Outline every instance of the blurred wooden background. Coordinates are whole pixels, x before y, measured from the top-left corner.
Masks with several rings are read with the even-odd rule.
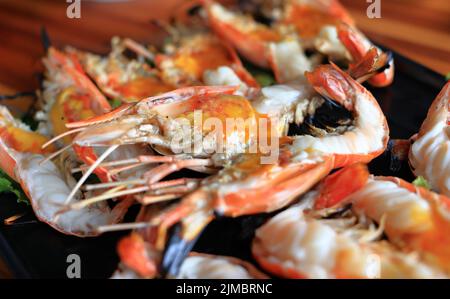
[[[151,19],[167,17],[186,0],[133,0],[114,3],[105,3],[83,0],[81,4],[81,19],[69,19],[66,15],[67,4],[65,0],[0,0],[0,93],[34,90],[37,86],[36,74],[39,70],[38,63],[43,54],[39,34],[41,26],[45,25],[55,46],[71,45],[84,49],[99,52],[107,52],[109,48],[110,38],[115,35],[130,37],[142,42],[152,42],[160,40],[163,36],[150,23]],[[355,18],[360,28],[373,40],[401,53],[443,74],[450,72],[450,0],[382,0],[382,19],[369,19],[366,14],[368,4],[366,0],[341,0]],[[0,261],[0,277],[7,276],[5,268]]]
[[[0,0],[0,84],[18,90],[29,90],[35,88],[37,83],[34,74],[38,60],[43,54],[39,33],[41,25],[47,28],[54,43],[61,46],[68,44],[93,51],[106,52],[109,48],[109,42],[112,35],[128,36],[143,42],[151,42],[161,38],[161,32],[156,31],[149,21],[154,18],[167,16],[177,8],[184,0],[133,0],[116,3],[105,3],[82,0],[81,5],[81,19],[70,19],[66,17],[67,4],[65,0]],[[443,74],[450,72],[450,0],[382,0],[382,19],[369,19],[366,15],[368,4],[366,0],[342,0],[355,18],[359,26],[370,38],[412,58]]]
[[[340,0],[347,7],[361,29],[374,41],[384,45],[414,60],[419,62],[440,73],[445,74],[450,73],[450,0],[381,0],[382,6],[382,19],[369,19],[366,14],[366,10],[368,5],[366,0]]]

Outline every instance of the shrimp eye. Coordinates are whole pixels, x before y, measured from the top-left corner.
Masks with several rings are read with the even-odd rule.
[[[393,53],[391,51],[387,51],[385,54],[385,64],[384,62],[383,66],[376,70],[376,73],[382,73],[391,67],[392,63],[394,59],[393,58]]]
[[[198,14],[201,10],[202,6],[200,5],[194,5],[193,7],[189,8],[187,12],[189,16],[194,16]]]

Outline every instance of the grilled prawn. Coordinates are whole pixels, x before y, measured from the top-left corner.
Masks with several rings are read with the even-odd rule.
[[[166,45],[167,49],[165,54],[157,54],[155,60],[157,66],[161,71],[164,80],[178,87],[187,86],[204,85],[205,80],[211,77],[210,72],[225,68],[237,77],[237,81],[242,84],[242,88],[254,87],[255,88],[259,86],[255,79],[245,69],[237,54],[233,48],[217,37],[209,33],[196,33],[184,37],[174,45]]]
[[[59,136],[57,143],[67,149],[72,148],[79,158],[89,165],[93,164],[98,157],[92,148],[76,146],[71,146],[72,139],[70,135],[74,133],[67,130],[65,123],[76,121],[93,117],[110,111],[111,107],[105,96],[101,93],[87,76],[76,55],[72,53],[62,52],[50,46],[46,57],[43,60],[46,70],[46,77],[44,83],[44,89],[42,93],[42,110],[36,114],[36,118],[39,122],[38,132],[48,136]],[[106,181],[111,179],[105,168],[98,168],[95,172],[101,179]],[[43,145],[46,146],[54,142],[52,141]]]
[[[418,134],[412,138],[414,141],[410,148],[409,155],[409,161],[414,173],[418,176],[423,176],[431,185],[432,189],[447,196],[450,196],[450,83],[447,83],[432,104],[428,112],[428,114]]]
[[[305,195],[300,203],[276,215],[256,231],[252,247],[253,256],[265,270],[279,277],[292,278],[439,278],[446,277],[442,270],[426,263],[415,254],[403,252],[386,241],[380,240],[383,231],[378,228],[368,219],[354,214],[349,211],[336,209],[324,210],[313,210],[314,201],[319,191],[315,190]],[[356,165],[337,173],[352,180],[352,175],[358,174],[363,167]]]
[[[57,164],[50,161],[45,157],[55,148],[49,147],[42,151],[41,145],[48,141],[48,138],[38,133],[31,131],[23,124],[13,119],[6,107],[0,106],[1,115],[0,142],[0,166],[8,175],[19,183],[29,199],[34,212],[38,219],[48,224],[62,233],[84,237],[99,235],[95,227],[119,222],[127,211],[128,205],[125,201],[117,204],[112,210],[104,203],[75,211],[71,211],[58,216],[59,212],[71,190],[71,186],[75,183],[68,170],[71,164],[69,159],[64,159]],[[78,192],[74,201],[81,201],[82,194]]]
[[[316,199],[315,208],[337,207],[350,204],[353,211],[383,225],[385,233],[389,241],[399,247],[418,254],[424,261],[441,269],[448,274],[450,255],[449,246],[445,246],[450,240],[445,230],[449,225],[449,213],[450,199],[443,195],[437,194],[424,188],[416,186],[396,177],[380,177],[368,176],[367,172],[355,172],[351,174],[333,175],[326,179]]]
[[[307,191],[333,169],[359,162],[368,162],[383,152],[387,144],[388,130],[384,116],[375,100],[370,93],[348,75],[332,65],[320,67],[306,76],[319,94],[346,107],[354,116],[354,124],[341,132],[326,133],[317,136],[301,135],[281,138],[278,154],[273,161],[263,165],[261,158],[269,158],[262,153],[254,154],[242,154],[235,157],[232,164],[222,170],[216,175],[203,180],[200,187],[166,210],[161,212],[146,224],[158,226],[156,249],[162,251],[165,245],[167,229],[180,221],[182,228],[177,238],[187,244],[191,244],[206,225],[218,215],[235,217],[245,215],[274,211],[288,205],[298,196]],[[169,273],[175,275],[183,254],[183,250],[178,257],[169,257],[165,264]]]
[[[392,58],[373,45],[365,36],[354,27],[354,22],[337,0],[330,1],[316,0],[293,0],[264,3],[260,8],[257,4],[248,11],[257,15],[259,20],[268,20],[269,25],[256,21],[251,17],[235,11],[211,0],[205,0],[204,5],[207,12],[210,27],[220,36],[232,44],[242,55],[255,64],[265,68],[270,68],[274,71],[278,82],[286,82],[302,76],[304,71],[309,71],[315,67],[315,59],[311,59],[305,55],[304,49],[311,49],[326,55],[334,60],[345,61],[350,64],[350,70],[356,75],[367,78],[371,77],[369,82],[376,86],[387,86],[393,81],[394,67]],[[270,8],[264,9],[265,4]]]
[[[156,69],[151,68],[145,59],[154,59],[154,54],[148,51],[142,46],[130,39],[122,39],[115,37],[111,41],[112,46],[112,50],[106,58],[98,55],[70,48],[69,51],[77,56],[87,73],[96,83],[105,94],[111,98],[120,100],[122,102],[135,102],[145,98],[173,90],[173,86],[161,78],[161,72]],[[133,59],[127,58],[124,54],[125,49],[132,49],[138,55],[138,59]]]

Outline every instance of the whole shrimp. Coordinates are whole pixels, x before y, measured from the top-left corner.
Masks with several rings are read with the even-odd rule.
[[[192,180],[176,180],[172,182],[159,182],[165,177],[174,172],[186,168],[208,173],[217,171],[217,167],[221,167],[227,162],[229,157],[246,150],[255,141],[255,134],[250,132],[251,123],[256,122],[259,117],[245,97],[232,94],[238,87],[203,87],[199,86],[183,88],[157,96],[148,98],[136,103],[131,103],[124,105],[109,113],[87,120],[68,124],[69,127],[81,128],[81,132],[72,140],[76,146],[92,148],[105,147],[119,149],[124,146],[137,146],[148,144],[164,155],[143,154],[125,159],[102,163],[98,159],[96,164],[91,166],[87,165],[86,173],[91,173],[97,167],[116,166],[115,169],[108,168],[111,173],[118,174],[124,171],[130,171],[146,165],[162,164],[145,172],[140,179],[124,180],[92,186],[94,188],[103,188],[116,187],[125,188],[135,186],[129,190],[122,190],[118,192],[107,192],[101,196],[85,201],[85,205],[118,196],[142,193],[142,191],[155,191],[155,184],[161,187],[174,187],[185,182],[187,185],[177,187],[187,188],[183,194],[197,186]],[[215,126],[226,128],[227,118],[249,120],[251,121],[244,123],[244,129],[234,125],[223,135],[219,135],[210,128],[202,127],[197,130],[192,130],[195,126],[195,111],[200,111],[207,117],[218,121]],[[71,195],[86,181],[86,174],[78,182]],[[160,199],[159,195],[155,198],[151,196],[138,199],[145,202]],[[173,198],[179,195],[177,191],[173,194],[165,194],[162,198]],[[197,133],[201,134],[202,138],[201,142],[196,147]],[[222,152],[222,147],[216,150],[219,144],[227,145]],[[148,186],[136,186],[144,183]],[[113,154],[114,149],[107,154]]]
[[[394,72],[394,66],[392,57],[373,45],[362,33],[357,30],[351,17],[337,0],[330,1],[316,0],[293,0],[263,3],[250,8],[248,12],[255,14],[261,22],[257,22],[254,18],[231,9],[211,0],[204,0],[204,6],[207,12],[209,24],[217,34],[232,44],[242,55],[255,64],[265,68],[271,68],[274,72],[278,82],[286,82],[302,76],[304,71],[310,71],[315,65],[315,58],[311,59],[305,55],[304,50],[309,49],[326,55],[334,60],[346,61],[353,74],[363,77],[371,77],[369,81],[372,85],[381,87],[392,83]]]
[[[182,37],[174,44],[166,45],[167,50],[165,54],[157,54],[155,60],[158,69],[161,70],[162,76],[165,81],[180,87],[185,86],[204,85],[205,79],[209,76],[209,72],[219,70],[222,72],[229,72],[237,78],[228,82],[230,86],[237,82],[242,85],[242,90],[251,87],[256,88],[260,86],[252,76],[243,66],[237,54],[233,48],[211,33],[200,32],[202,33],[193,33]]]
[[[98,157],[94,150],[90,148],[71,145],[71,136],[78,131],[68,131],[65,125],[68,122],[89,118],[110,111],[111,107],[107,99],[96,87],[93,83],[86,75],[76,55],[60,51],[52,47],[47,50],[47,55],[43,60],[46,70],[46,77],[43,86],[41,109],[36,115],[36,119],[39,121],[38,132],[48,136],[60,136],[56,139],[52,139],[47,143],[42,146],[45,147],[56,142],[64,147],[57,153],[72,148],[79,158],[88,164],[92,164]],[[106,169],[98,168],[95,173],[103,180],[109,180],[109,176]]]
[[[0,166],[8,175],[19,183],[30,201],[31,205],[36,216],[39,220],[48,224],[55,229],[63,233],[83,237],[99,235],[95,228],[102,225],[116,223],[121,220],[127,210],[128,206],[127,202],[121,202],[111,209],[105,204],[97,205],[75,211],[71,211],[57,218],[57,216],[75,181],[68,172],[65,165],[67,161],[62,162],[60,166],[50,161],[45,157],[55,148],[49,147],[42,151],[41,145],[48,141],[47,137],[32,131],[23,124],[13,118],[5,107],[0,106],[1,115],[0,142]],[[76,193],[76,201],[81,200],[81,193]]]
[[[47,57],[43,60],[46,67],[46,78],[42,95],[42,110],[37,114],[37,118],[40,122],[38,130],[48,136],[58,135],[42,144],[42,149],[53,148],[53,144],[64,145],[61,149],[45,157],[41,157],[41,164],[52,164],[51,160],[64,153],[68,153],[70,162],[60,166],[61,173],[57,172],[58,168],[48,169],[55,177],[62,176],[64,180],[60,184],[61,192],[57,198],[57,202],[55,206],[50,205],[46,206],[51,216],[44,218],[45,221],[61,230],[66,229],[56,224],[72,216],[73,212],[61,213],[65,203],[70,202],[83,196],[70,174],[74,169],[84,172],[81,181],[87,179],[93,171],[103,182],[119,179],[130,178],[135,174],[124,172],[118,176],[109,172],[106,167],[79,168],[76,160],[80,159],[88,165],[94,165],[109,156],[118,159],[124,159],[131,155],[147,154],[151,152],[144,147],[131,145],[122,148],[112,154],[112,148],[105,150],[80,146],[73,144],[72,135],[80,130],[67,131],[65,123],[88,118],[108,112],[111,108],[108,101],[87,76],[77,56],[72,52],[64,52],[51,47],[48,50]],[[101,207],[97,212],[102,220],[97,225],[89,224],[89,231],[84,234],[99,235],[95,230],[98,225],[112,224],[120,221],[124,215],[128,207],[133,203],[133,199],[120,202],[112,215],[108,206],[103,203],[97,205]],[[67,227],[68,233],[78,234],[73,232]],[[76,157],[70,153],[72,149]],[[95,205],[91,208],[95,210]],[[82,231],[78,235],[83,235]]]
[[[135,225],[148,225],[159,228],[154,248],[162,251],[165,247],[167,230],[180,221],[181,231],[173,237],[177,246],[189,247],[206,225],[218,215],[232,217],[274,211],[288,205],[298,196],[307,191],[333,169],[359,162],[368,162],[383,152],[387,143],[389,132],[384,115],[373,96],[363,87],[348,75],[333,65],[324,65],[307,74],[307,78],[318,94],[333,102],[343,105],[354,116],[351,126],[335,130],[315,132],[316,135],[299,135],[280,138],[280,147],[275,160],[270,163],[262,164],[260,159],[266,155],[260,152],[254,154],[248,153],[237,155],[233,160],[232,164],[219,171],[218,174],[205,179],[195,191],[183,197],[181,201],[161,211],[149,221],[145,223],[139,222]],[[164,268],[170,275],[175,275],[183,258],[184,250],[163,259]]]
[[[161,52],[156,53],[154,60],[156,67],[161,73],[163,80],[177,87],[204,85],[209,72],[219,70],[221,72],[234,77],[232,81],[228,82],[231,85],[238,85],[234,82],[240,82],[242,91],[248,88],[256,88],[260,86],[253,77],[244,67],[234,48],[224,40],[214,34],[207,25],[203,17],[198,14],[198,5],[197,1],[189,1],[179,6],[173,13],[170,21],[154,20],[153,24],[157,26],[165,32],[167,36]]]
[[[142,99],[172,90],[175,87],[161,78],[162,74],[158,69],[151,68],[146,59],[154,60],[154,54],[141,45],[131,39],[114,37],[111,42],[112,46],[111,52],[105,57],[91,53],[69,48],[69,52],[75,54],[79,59],[83,67],[90,76],[107,96],[125,103],[138,101]],[[138,56],[135,60],[125,56],[124,51],[131,48]]]
[[[276,215],[256,231],[252,247],[253,256],[265,270],[277,276],[288,278],[442,278],[446,276],[442,269],[427,263],[415,253],[405,252],[385,240],[381,239],[385,222],[381,222],[378,228],[370,219],[341,207],[337,208],[323,209],[316,205],[321,193],[329,186],[335,187],[332,194],[350,193],[364,184],[364,178],[368,178],[368,173],[366,167],[359,164],[355,164],[337,172],[326,179],[322,185],[302,197],[300,203]]]
[[[443,88],[430,107],[426,118],[420,129],[419,133],[412,138],[413,142],[409,151],[409,161],[414,173],[418,176],[423,176],[430,184],[433,190],[438,191],[446,196],[450,196],[450,83],[447,83]]]
[[[74,50],[60,51],[50,46],[47,55],[43,60],[46,70],[46,79],[44,82],[44,89],[42,93],[42,108],[36,115],[37,120],[40,121],[38,131],[48,136],[56,136],[43,145],[44,148],[50,145],[55,144],[63,146],[51,158],[67,150],[73,150],[77,157],[82,161],[88,165],[93,165],[103,153],[103,149],[77,145],[73,143],[73,135],[81,130],[68,130],[65,125],[70,122],[79,121],[109,112],[111,110],[111,106],[107,99],[97,88],[87,75],[79,59],[78,54]],[[149,150],[140,146],[127,146],[115,151],[115,157],[123,159],[132,154],[149,154]],[[115,175],[109,172],[107,168],[103,167],[96,167],[93,171],[98,176],[101,181],[106,182],[117,179]]]
[[[351,203],[351,209],[356,213],[367,217],[378,223],[383,222],[384,231],[389,241],[399,247],[416,253],[426,262],[439,268],[448,274],[450,251],[446,245],[450,240],[445,232],[449,224],[449,206],[450,200],[446,196],[437,194],[422,187],[417,186],[395,177],[385,177],[369,176],[363,172],[361,176],[356,173],[352,175],[333,175],[325,180],[316,199],[315,208],[339,207]],[[350,187],[344,189],[342,185]],[[436,244],[443,244],[437,247]]]

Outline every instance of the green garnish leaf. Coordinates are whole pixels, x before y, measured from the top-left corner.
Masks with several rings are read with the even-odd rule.
[[[447,81],[450,80],[450,71],[448,74],[447,72],[446,79]]]
[[[29,202],[25,194],[22,190],[19,184],[13,180],[4,172],[0,170],[0,193],[11,193],[15,194],[18,203],[24,203],[28,205],[29,205]]]
[[[120,99],[116,98],[114,100],[113,98],[110,102],[112,109],[115,109],[121,106],[122,105],[122,101]]]
[[[425,188],[429,190],[431,189],[431,187],[430,185],[424,177],[420,176],[416,178],[412,183],[413,184],[416,186]]]
[[[269,86],[274,84],[275,82],[275,80],[273,76],[269,74],[265,73],[260,73],[255,75],[255,78],[259,84],[263,87]]]
[[[245,68],[255,79],[261,86],[262,87],[264,87],[272,85],[276,83],[274,76],[271,72],[245,61],[243,63]]]

